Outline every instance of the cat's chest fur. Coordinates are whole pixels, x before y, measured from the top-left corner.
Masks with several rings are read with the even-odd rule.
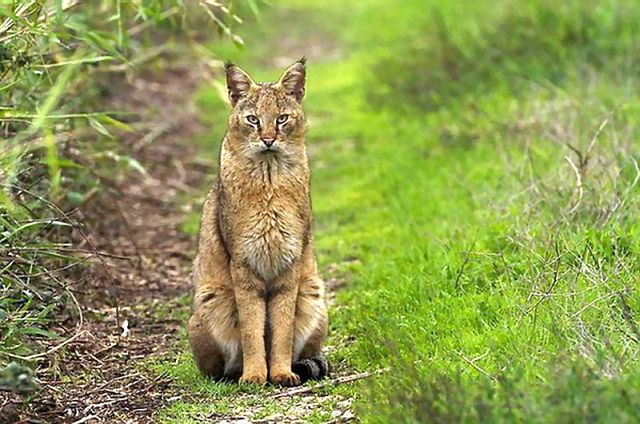
[[[301,257],[306,241],[309,223],[307,188],[303,185],[290,182],[281,185],[274,181],[267,182],[262,179],[252,179],[239,184],[235,184],[227,190],[225,219],[230,231],[232,258],[246,265],[257,275],[269,283],[282,274]]]
[[[245,218],[240,223],[240,230],[236,242],[238,252],[245,263],[265,280],[271,280],[275,278],[288,268],[301,256],[304,240],[304,228],[305,224],[295,209],[295,205],[287,204],[287,200],[274,196],[265,196],[249,205]]]

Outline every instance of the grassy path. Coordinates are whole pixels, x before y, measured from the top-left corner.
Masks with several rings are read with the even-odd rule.
[[[150,364],[158,373],[172,377],[177,385],[188,391],[188,395],[160,412],[159,420],[170,422],[193,422],[227,420],[232,422],[247,420],[254,422],[327,422],[336,419],[346,421],[353,419],[352,404],[356,386],[342,382],[358,381],[360,376],[350,364],[343,350],[351,338],[336,326],[325,349],[334,368],[334,382],[327,381],[318,384],[318,388],[298,395],[292,394],[296,389],[257,388],[213,383],[200,377],[192,360],[184,331],[178,344],[176,356]],[[229,58],[251,72],[257,80],[274,80],[284,67],[305,54],[313,63],[313,68],[328,67],[327,58],[340,56],[338,40],[329,37],[329,29],[316,26],[316,31],[304,32],[304,21],[294,28],[295,34],[269,29],[268,20],[294,18],[299,11],[286,8],[267,10],[261,16],[259,24],[241,35],[254,48],[241,52],[233,46],[221,46],[217,43],[211,47],[218,57]],[[200,148],[202,162],[216,163],[219,143],[223,135],[228,109],[223,98],[227,95],[221,80],[210,86],[204,87],[196,98],[201,114],[200,119],[212,129],[196,141]],[[339,309],[335,302],[335,290],[345,281],[350,265],[356,259],[325,253],[319,254],[324,269],[323,273],[332,292],[329,296],[334,309]],[[316,170],[333,165],[321,162],[330,158],[332,148],[330,141],[316,138],[319,142],[309,146]],[[183,230],[195,236],[198,230],[199,209],[208,187],[203,187],[202,198],[186,199],[197,210],[185,219]],[[282,39],[291,44],[286,57],[271,57],[268,52]],[[180,308],[171,315],[185,322],[189,313],[186,308]],[[308,120],[324,119],[319,115],[310,115]],[[304,17],[309,11],[300,10]]]
[[[201,398],[177,402],[160,414],[166,421],[197,422],[203,418],[331,421],[355,402],[355,410],[364,422],[431,421],[634,421],[640,411],[637,316],[640,300],[637,289],[639,241],[637,171],[637,102],[630,94],[638,81],[627,60],[639,52],[632,40],[640,9],[612,1],[589,18],[577,1],[558,8],[545,1],[527,2],[529,8],[519,8],[504,0],[500,9],[433,0],[427,13],[422,2],[285,2],[264,11],[258,24],[245,26],[246,51],[215,47],[216,53],[254,72],[259,79],[274,80],[283,66],[305,53],[310,58],[307,98],[318,255],[325,279],[343,286],[333,310],[329,355],[341,373],[390,367],[391,371],[360,384],[322,389],[313,396],[276,398],[272,388],[250,390],[207,382],[199,378],[188,353],[155,366]],[[204,120],[214,128],[202,143],[203,154],[214,159],[227,111],[219,98],[221,85],[204,89],[198,98]],[[185,226],[194,231],[193,218]]]

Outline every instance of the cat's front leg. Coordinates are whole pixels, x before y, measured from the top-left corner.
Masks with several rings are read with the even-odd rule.
[[[265,384],[267,376],[267,367],[264,334],[266,319],[266,308],[265,297],[266,289],[263,282],[244,266],[232,264],[232,276],[235,298],[238,311],[243,361],[243,371],[239,382],[246,382],[260,384]]]
[[[275,281],[269,291],[269,299],[267,304],[268,314],[268,322],[270,333],[269,379],[271,383],[286,386],[295,386],[301,383],[300,377],[292,371],[292,361],[293,343],[294,323],[299,284],[299,272],[297,264]]]

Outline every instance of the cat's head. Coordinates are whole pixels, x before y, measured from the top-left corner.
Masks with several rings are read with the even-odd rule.
[[[304,149],[304,137],[306,129],[306,121],[301,103],[304,96],[306,74],[305,65],[306,59],[302,58],[287,68],[276,83],[257,83],[242,69],[230,63],[225,64],[226,77],[229,99],[233,107],[228,124],[228,137],[233,149],[251,157],[258,157],[265,155],[291,154]]]

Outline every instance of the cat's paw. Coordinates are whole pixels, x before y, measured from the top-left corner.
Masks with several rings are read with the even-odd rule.
[[[301,381],[300,377],[296,374],[290,371],[288,372],[283,372],[277,373],[271,376],[270,377],[270,382],[275,385],[286,386],[288,387],[300,385]]]
[[[239,382],[240,384],[245,383],[263,385],[267,384],[266,383],[266,375],[262,374],[244,374],[240,377]]]

